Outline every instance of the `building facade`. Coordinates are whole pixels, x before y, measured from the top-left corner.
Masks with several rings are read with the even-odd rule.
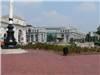
[[[77,30],[76,28],[70,27],[33,27],[32,25],[28,25],[25,20],[24,21],[21,17],[15,16],[14,15],[14,19],[13,21],[14,25],[14,29],[15,33],[14,34],[16,40],[18,44],[22,44],[33,43],[33,44],[38,43],[68,43],[72,41],[75,42],[81,42],[79,41],[85,38],[85,35]],[[3,32],[3,39],[5,38],[4,35],[6,35],[7,27],[9,23],[8,18],[8,16],[5,16],[1,17],[1,22],[0,20],[2,30]]]
[[[26,28],[26,35],[27,43],[46,43],[46,35],[47,37],[46,33],[46,29],[45,28],[35,27],[30,26],[32,25],[27,25]]]
[[[26,24],[25,20],[24,20],[21,18],[17,16],[14,16],[13,21],[14,28],[13,31],[14,29],[14,34],[16,41],[17,42],[21,44],[21,43],[26,44],[26,36],[25,38],[26,34]],[[1,26],[1,27],[4,33],[2,34],[5,35],[6,35],[7,27],[9,23],[9,19],[8,16],[5,16],[1,17],[1,22],[0,20]],[[3,37],[3,38],[7,38],[5,37],[7,36]]]

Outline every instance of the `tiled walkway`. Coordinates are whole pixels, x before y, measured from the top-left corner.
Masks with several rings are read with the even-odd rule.
[[[28,52],[30,53],[18,54],[2,54],[2,55],[1,59],[2,58],[1,62],[2,64],[1,69],[2,75],[100,75],[100,54],[96,55],[82,55],[68,56],[64,56],[58,55],[56,54],[51,52],[41,51],[35,50],[37,51]]]

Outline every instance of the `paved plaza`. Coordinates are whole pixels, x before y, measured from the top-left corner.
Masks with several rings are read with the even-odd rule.
[[[77,55],[71,56],[73,55],[64,56],[56,54],[52,52],[49,52],[41,50],[32,50],[34,51],[30,51],[26,53],[14,54],[2,54],[1,61],[2,65],[1,66],[2,75],[100,75],[100,54],[94,55]]]

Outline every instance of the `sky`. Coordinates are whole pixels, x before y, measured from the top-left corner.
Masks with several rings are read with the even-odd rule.
[[[36,26],[39,27],[63,27],[61,26],[65,27],[69,26],[69,25],[74,27],[78,29],[83,32],[96,31],[96,29],[100,24],[100,1],[98,0],[87,0],[89,1],[82,0],[84,1],[76,0],[78,1],[74,0],[69,0],[71,1],[65,0],[61,0],[63,1],[57,0],[52,0],[48,1],[50,0],[44,0],[46,1],[42,0],[37,1],[31,0],[17,0],[17,1],[15,0],[13,6],[14,4],[14,15],[19,16],[20,16],[24,19],[25,19],[27,23],[32,25],[36,27]],[[9,5],[8,0],[3,0],[1,1],[2,5],[2,15],[8,15]]]

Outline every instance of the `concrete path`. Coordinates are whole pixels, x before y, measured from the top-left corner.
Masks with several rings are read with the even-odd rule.
[[[29,53],[17,54],[2,54],[2,55],[1,59],[2,57],[1,64],[2,62],[1,70],[2,74],[0,75],[100,75],[100,54],[96,55],[84,55],[68,56],[64,56],[58,55],[54,53],[50,52],[35,50],[36,51],[27,52]]]
[[[19,49],[21,48],[17,49],[1,49],[1,54],[20,54],[28,52],[27,51],[23,49]]]

